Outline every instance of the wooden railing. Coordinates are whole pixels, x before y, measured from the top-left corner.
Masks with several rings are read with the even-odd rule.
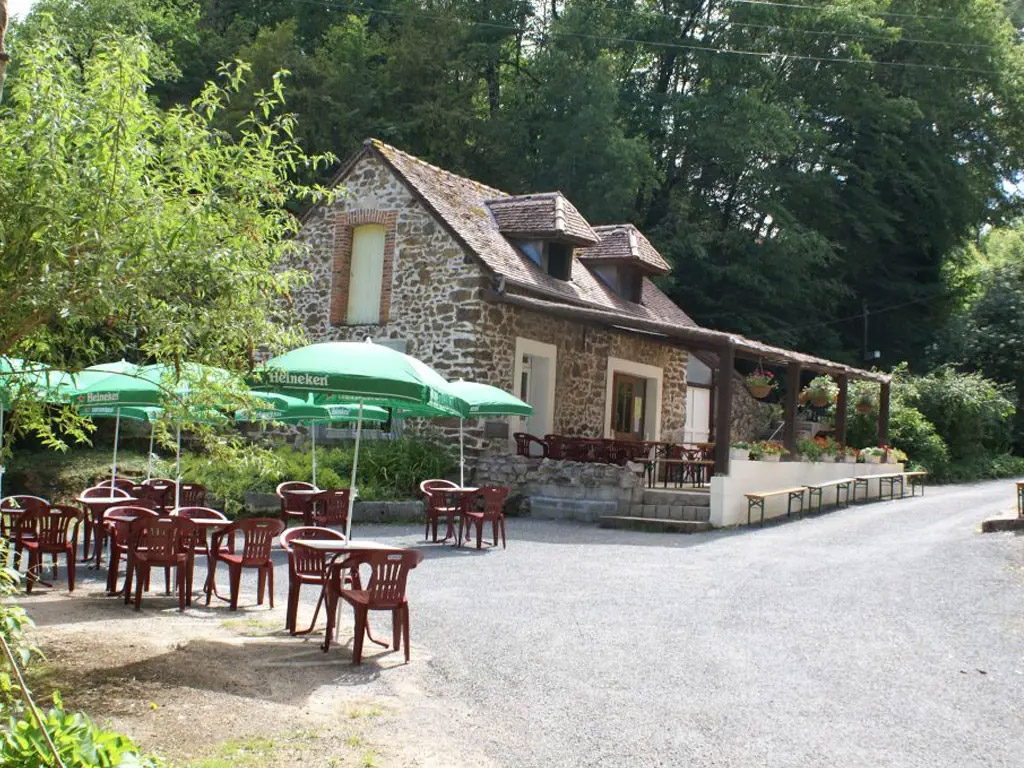
[[[517,455],[549,458],[559,460],[605,463],[623,465],[629,461],[654,464],[658,459],[691,459],[714,460],[714,445],[710,443],[697,443],[693,444],[643,441],[630,441],[609,439],[576,437],[553,434],[546,435],[542,438],[526,433],[514,433]]]

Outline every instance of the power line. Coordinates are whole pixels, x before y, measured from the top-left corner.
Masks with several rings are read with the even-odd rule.
[[[959,72],[975,74],[1002,75],[1001,71],[912,62],[895,62],[847,57],[827,57],[776,51],[758,51],[730,48],[722,48],[701,43],[675,43],[618,36],[601,35],[555,30],[548,30],[546,34],[556,37],[564,37],[649,46],[668,49],[689,50],[727,56],[740,56],[767,59],[786,59],[867,66],[885,66],[921,70]],[[337,10],[362,10],[371,13],[460,23],[465,25],[498,29],[524,35],[529,32],[527,28],[493,22],[463,20],[441,15],[416,12],[385,10],[354,4],[343,6],[312,0],[293,0],[298,3]]]
[[[792,3],[776,2],[768,0],[725,0],[725,2],[755,6],[764,6],[791,9],[809,10],[821,13],[829,11],[831,7]],[[958,21],[961,17],[938,15],[918,14],[872,11],[868,13],[857,12],[867,17],[879,17],[932,20],[943,20]]]

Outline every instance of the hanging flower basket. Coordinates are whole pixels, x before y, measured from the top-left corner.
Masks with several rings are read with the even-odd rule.
[[[855,406],[856,411],[861,414],[867,414],[871,412],[873,405],[869,403],[858,402]]]
[[[806,390],[800,392],[798,398],[798,402],[802,405],[806,405],[809,401],[809,394]]]
[[[811,405],[815,407],[822,408],[826,407],[831,403],[827,395],[811,395],[809,398]]]
[[[774,374],[769,371],[765,371],[759,364],[756,370],[746,376],[745,383],[749,393],[756,399],[762,399],[768,396],[776,386],[777,382],[775,381]]]

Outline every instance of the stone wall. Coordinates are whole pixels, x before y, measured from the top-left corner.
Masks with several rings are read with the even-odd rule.
[[[753,398],[747,390],[742,380],[738,378],[733,384],[732,425],[732,441],[753,441],[766,438],[771,426],[771,407],[767,404]]]
[[[608,357],[615,357],[663,368],[661,439],[672,440],[681,436],[685,421],[687,351],[642,336],[608,329],[582,322],[546,315],[510,305],[486,304],[474,353],[478,362],[477,379],[505,389],[513,389],[515,343],[518,336],[557,347],[555,394],[554,432],[573,436],[604,437]]]
[[[595,463],[585,463],[525,457],[512,455],[492,455],[479,457],[474,476],[475,485],[492,484],[512,487],[510,506],[520,514],[551,519],[573,519],[594,523],[602,515],[619,515],[622,508],[643,499],[644,483],[634,467]]]

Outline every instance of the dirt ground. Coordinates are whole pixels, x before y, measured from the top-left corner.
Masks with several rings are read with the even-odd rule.
[[[32,669],[30,686],[42,704],[56,687],[70,710],[83,710],[96,721],[132,736],[145,750],[165,758],[170,768],[220,768],[258,766],[362,767],[381,766],[436,768],[464,765],[487,766],[489,762],[458,737],[475,727],[467,712],[429,695],[430,655],[414,643],[412,663],[406,666],[402,655],[366,642],[362,666],[351,666],[351,614],[343,616],[340,643],[326,654],[321,651],[322,632],[301,639],[285,633],[283,599],[272,609],[243,604],[234,614],[223,604],[204,607],[200,603],[179,615],[175,601],[156,588],[145,596],[142,613],[136,613],[120,599],[105,597],[101,582],[86,579],[71,596],[63,585],[25,597],[23,603],[36,623],[33,640],[47,658]],[[390,638],[390,624],[381,618],[379,637]],[[300,623],[309,620],[309,612],[300,610]]]

